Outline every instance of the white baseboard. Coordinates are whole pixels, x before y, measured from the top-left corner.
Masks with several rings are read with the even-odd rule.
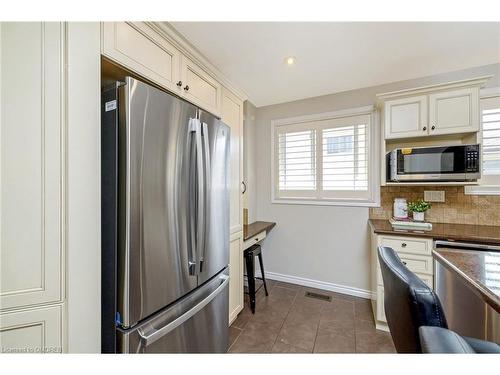
[[[371,291],[338,284],[321,281],[300,277],[288,275],[281,274],[272,272],[265,272],[265,276],[267,279],[290,283],[303,286],[335,292],[367,299],[372,299],[372,293]],[[256,269],[256,276],[260,277],[261,275],[260,271]]]

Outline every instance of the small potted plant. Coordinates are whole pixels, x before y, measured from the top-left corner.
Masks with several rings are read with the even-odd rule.
[[[419,200],[417,201],[408,203],[408,210],[412,212],[413,212],[413,219],[416,221],[424,221],[425,213],[425,212],[431,208],[431,204],[430,203],[423,200]]]

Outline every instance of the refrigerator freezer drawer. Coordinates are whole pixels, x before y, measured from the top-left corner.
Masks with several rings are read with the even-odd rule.
[[[226,353],[228,345],[228,285],[229,277],[227,267],[219,274],[172,306],[150,318],[136,327],[126,330],[117,329],[117,349],[123,353]]]

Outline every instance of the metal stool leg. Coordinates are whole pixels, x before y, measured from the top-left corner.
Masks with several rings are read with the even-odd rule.
[[[262,253],[261,251],[258,255],[260,267],[261,272],[262,276],[263,283],[265,291],[265,295],[267,296],[269,295],[268,293],[266,281],[265,276],[263,262]]]
[[[251,310],[254,315],[255,312],[255,302],[256,304],[255,295],[255,265],[253,252],[249,251],[245,253],[246,266],[247,270],[248,285],[250,304]]]

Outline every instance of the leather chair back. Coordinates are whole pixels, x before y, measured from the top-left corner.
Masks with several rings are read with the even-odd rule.
[[[422,353],[419,337],[419,326],[435,326],[447,328],[445,316],[439,300],[433,290],[405,266],[392,248],[380,246],[377,251],[384,285],[384,305],[386,318],[397,353]]]

